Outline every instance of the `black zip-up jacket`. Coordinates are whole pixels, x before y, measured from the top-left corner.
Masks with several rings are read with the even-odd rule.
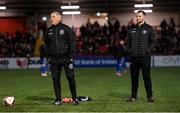
[[[53,26],[49,27],[46,33],[46,37],[45,35],[44,40],[45,50],[47,58],[52,57],[67,57],[72,58],[74,54],[75,48],[75,34],[71,29],[71,28],[64,24],[60,23],[56,25],[51,25]]]
[[[126,38],[127,49],[129,54],[131,55],[129,56],[136,56],[134,57],[143,56],[149,56],[151,55],[151,51],[156,44],[157,43],[155,33],[152,27],[144,22],[145,23],[140,26],[140,27],[137,25],[133,25],[129,28]]]

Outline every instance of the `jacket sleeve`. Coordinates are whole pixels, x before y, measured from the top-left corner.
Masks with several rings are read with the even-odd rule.
[[[50,42],[48,36],[48,29],[45,33],[45,35],[43,39],[45,52],[47,58],[51,57],[49,56],[50,48]]]
[[[146,51],[146,53],[150,53],[152,49],[156,46],[157,42],[157,41],[156,37],[155,32],[152,27],[150,27],[149,40],[149,45]]]
[[[73,58],[73,57],[75,53],[76,46],[75,43],[75,34],[73,30],[70,29],[72,28],[68,28],[68,30],[66,31],[68,31],[69,45],[70,46],[69,49],[69,53],[71,58]]]
[[[126,46],[126,50],[129,55],[131,52],[131,31],[129,27],[129,29],[126,36],[126,43],[125,41]]]

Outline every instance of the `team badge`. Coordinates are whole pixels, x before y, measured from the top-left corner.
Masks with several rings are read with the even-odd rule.
[[[73,64],[69,64],[69,69],[73,69]]]
[[[145,30],[143,30],[143,34],[146,34],[148,32]]]
[[[64,30],[62,29],[58,32],[62,35],[64,34]]]

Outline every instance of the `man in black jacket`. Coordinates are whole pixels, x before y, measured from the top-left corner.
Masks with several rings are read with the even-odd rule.
[[[128,31],[126,39],[127,41],[127,48],[131,58],[131,63],[130,67],[131,71],[131,95],[129,99],[127,100],[131,102],[136,101],[137,96],[138,84],[139,74],[141,68],[142,72],[145,87],[147,95],[148,102],[154,102],[153,94],[152,90],[152,86],[150,74],[151,60],[151,51],[156,44],[156,40],[155,33],[153,29],[150,25],[146,24],[145,20],[146,14],[144,11],[138,11],[136,15],[137,24],[130,27],[129,31]]]
[[[50,68],[52,76],[54,89],[56,98],[54,104],[56,105],[60,105],[62,104],[61,93],[61,88],[60,77],[62,69],[62,67],[64,67],[68,82],[69,82],[69,85],[73,101],[72,103],[75,105],[79,104],[78,103],[77,99],[76,86],[74,76],[73,57],[75,49],[75,34],[68,26],[61,23],[61,14],[58,12],[52,12],[50,15],[50,21],[52,25],[48,29],[45,38],[44,37],[45,50],[50,66]]]

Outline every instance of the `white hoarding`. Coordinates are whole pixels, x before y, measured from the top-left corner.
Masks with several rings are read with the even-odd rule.
[[[161,67],[174,66],[180,66],[180,56],[154,56],[154,66],[156,67],[160,67],[163,66]]]

